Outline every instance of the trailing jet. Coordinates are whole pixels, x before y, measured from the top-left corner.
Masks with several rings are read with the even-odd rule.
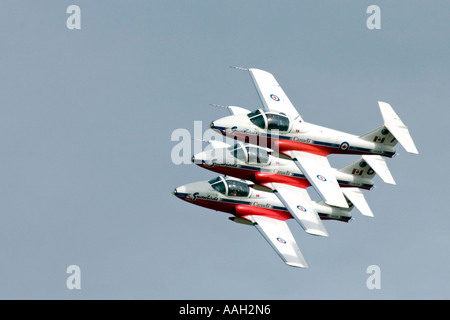
[[[248,181],[226,176],[220,176],[210,180],[191,183],[174,189],[173,194],[179,198],[196,205],[232,214],[231,220],[238,223],[254,225],[287,265],[306,268],[308,266],[286,222],[292,216],[284,204],[272,193],[260,190],[254,189]],[[306,198],[298,197],[296,201],[297,207],[303,214],[305,219],[309,218],[313,209],[320,217],[319,221],[312,220],[311,225],[316,222],[316,228],[323,228],[321,220],[334,220],[348,222],[352,217],[350,212],[353,206],[349,201],[349,208],[341,208],[329,206],[322,201],[318,202],[310,201]]]
[[[268,146],[291,158],[326,203],[334,206],[347,207],[347,202],[332,171],[326,155],[333,154],[352,154],[365,155],[366,162],[375,162],[379,160],[379,156],[392,157],[395,153],[395,145],[399,142],[407,152],[418,154],[418,152],[407,127],[401,120],[390,105],[385,102],[378,102],[384,123],[376,129],[366,134],[359,136],[312,124],[304,121],[272,74],[262,70],[252,68],[248,69],[238,68],[249,72],[254,83],[263,106],[263,109],[252,111],[239,107],[228,107],[233,115],[216,120],[211,123],[210,127],[229,137],[238,139],[260,145]]]
[[[193,156],[191,161],[199,166],[215,172],[251,181],[258,187],[263,187],[271,190],[288,209],[293,217],[304,227],[306,232],[318,235],[325,235],[325,231],[308,228],[308,221],[302,221],[303,212],[297,208],[297,198],[303,197],[306,201],[311,202],[308,193],[304,190],[311,185],[306,177],[290,158],[280,158],[272,155],[273,150],[238,141],[233,145],[217,141],[211,141],[209,146],[204,151]],[[369,163],[363,157],[340,169],[332,169],[333,173],[342,189],[344,194],[358,209],[363,215],[373,217],[373,214],[365,199],[364,195],[360,189],[370,190],[373,186],[372,180],[375,175],[375,171]],[[379,159],[369,158],[374,167],[380,172],[380,176],[386,183],[395,184],[383,158],[379,157]]]

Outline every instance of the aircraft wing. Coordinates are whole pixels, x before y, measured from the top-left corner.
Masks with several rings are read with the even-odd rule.
[[[230,113],[230,114],[234,115],[241,114],[247,114],[251,112],[250,110],[241,107],[235,106],[225,106],[217,104],[210,104],[210,106],[218,107],[228,109]]]
[[[286,222],[259,215],[253,215],[245,217],[251,220],[255,223],[254,225],[261,234],[277,253],[284,262],[288,265],[295,267],[307,268],[308,266]]]
[[[251,68],[250,67],[249,71],[262,103],[266,111],[271,111],[282,112],[290,116],[299,120],[303,120],[300,115],[287,96],[275,78],[271,73],[259,69]]]
[[[292,158],[294,162],[305,175],[311,184],[320,195],[325,202],[330,205],[339,207],[348,208],[348,205],[327,158],[323,156],[305,152],[292,150],[285,153]]]
[[[235,106],[229,106],[228,108],[231,114],[235,115],[240,114],[247,114],[251,112],[250,110],[241,107]]]
[[[280,183],[270,183],[268,186],[272,188],[275,194],[286,207],[294,218],[303,228],[307,233],[320,236],[329,236],[322,222],[306,189],[304,189]]]

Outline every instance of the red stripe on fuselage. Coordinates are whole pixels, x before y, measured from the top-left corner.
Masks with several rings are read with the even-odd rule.
[[[281,183],[301,188],[307,188],[311,186],[310,182],[305,178],[281,175],[273,173],[241,168],[224,166],[219,165],[209,166],[205,164],[196,164],[201,167],[224,175],[227,175],[242,179],[251,181],[255,183],[255,184],[264,185],[268,183]],[[339,184],[339,186],[344,188],[349,187],[356,187],[367,190],[371,190],[374,185],[367,186],[355,185],[349,184]]]
[[[296,141],[278,139],[274,141],[275,146],[279,151],[280,153],[284,153],[288,151],[301,151],[310,153],[322,156],[326,156],[332,153],[337,153],[335,148],[315,145],[313,144],[303,143]]]
[[[207,208],[232,214],[233,215],[244,218],[249,215],[259,215],[283,221],[293,218],[289,211],[285,210],[279,210],[266,208],[250,205],[223,202],[221,201],[201,199],[194,200],[179,196],[177,197],[181,199],[192,204]],[[320,216],[320,220],[333,220],[347,222],[350,220],[346,218],[332,218],[324,216]]]
[[[257,172],[254,176],[254,181],[255,183],[263,185],[267,183],[280,183],[290,185],[295,187],[304,188],[311,186],[310,182],[305,178],[301,178],[297,177],[287,176],[276,174],[265,172]]]
[[[291,215],[288,211],[284,211],[271,209],[259,207],[247,205],[237,205],[235,209],[235,215],[241,217],[245,217],[251,215],[257,215],[264,216],[270,218],[284,221],[293,217]]]
[[[246,180],[249,180],[254,182],[253,179],[255,173],[259,172],[259,171],[247,169],[244,169],[236,167],[225,166],[214,164],[216,165],[210,166],[206,164],[198,164],[199,166],[212,171],[225,175],[229,175],[238,178]]]
[[[319,155],[324,156],[333,153],[341,153],[342,151],[338,148],[329,147],[306,143],[285,139],[275,139],[270,137],[266,137],[249,134],[244,134],[235,132],[228,134],[221,133],[227,136],[241,141],[267,147],[282,153],[294,150],[298,151],[302,151]]]
[[[278,148],[279,152],[284,154],[288,151],[301,151],[310,153],[315,154],[321,156],[326,156],[330,154],[350,154],[354,155],[371,154],[371,153],[359,151],[352,150],[346,149],[348,150],[342,150],[338,147],[333,147],[323,146],[301,142],[290,140],[278,139],[273,141],[276,148]]]
[[[206,169],[226,175],[228,175],[242,179],[251,181],[257,184],[262,185],[268,183],[282,183],[301,188],[306,188],[310,186],[309,181],[305,178],[282,175],[274,173],[260,171],[235,167],[223,166],[219,165],[209,166],[205,164],[197,164]]]
[[[178,197],[181,199],[192,204],[211,209],[228,213],[232,214],[239,217],[243,217],[249,215],[260,215],[275,219],[284,221],[293,217],[291,215],[288,211],[272,209],[249,205],[231,203],[220,201],[202,199],[190,200],[184,197]]]
[[[230,133],[220,132],[225,136],[249,143],[256,144],[265,147],[267,147],[284,154],[288,151],[301,151],[319,155],[322,156],[326,156],[330,154],[346,154],[355,155],[374,154],[392,158],[395,153],[382,152],[382,153],[366,151],[351,150],[349,149],[343,150],[338,147],[324,146],[312,143],[302,142],[286,139],[277,139],[249,134],[237,133],[236,132]]]

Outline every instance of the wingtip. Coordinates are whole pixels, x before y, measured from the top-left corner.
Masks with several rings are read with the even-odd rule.
[[[384,182],[388,184],[395,185],[396,185],[396,183],[392,176],[388,177],[383,177],[385,176],[381,177],[380,175],[380,177],[383,181]]]
[[[242,67],[236,66],[229,66],[230,68],[243,71],[249,71],[249,68]]]
[[[344,197],[344,201],[337,201],[331,200],[333,201],[326,201],[325,199],[325,203],[331,206],[334,206],[342,208],[349,208],[349,206],[347,202],[347,200],[346,202]]]
[[[325,237],[329,237],[329,235],[327,231],[325,230],[310,229],[306,229],[308,230],[305,230],[305,232],[312,235]]]
[[[363,215],[367,217],[374,218],[374,214],[371,212],[369,213],[362,213]]]
[[[392,109],[392,107],[389,103],[382,101],[378,101],[378,104],[380,108],[388,108]]]
[[[308,264],[306,262],[302,263],[292,262],[286,262],[285,261],[286,265],[293,267],[300,268],[305,268],[303,269],[309,268]]]

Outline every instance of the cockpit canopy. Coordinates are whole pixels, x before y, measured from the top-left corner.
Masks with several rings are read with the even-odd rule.
[[[281,113],[268,112],[258,109],[258,110],[251,112],[247,114],[251,122],[262,129],[272,130],[287,131],[289,130],[290,122],[289,118],[285,115]]]
[[[221,193],[225,195],[231,196],[242,197],[249,197],[250,189],[247,183],[238,180],[232,179],[226,177],[220,176],[209,181],[208,181],[212,187],[212,188]]]
[[[247,163],[254,163],[267,164],[270,160],[269,156],[269,152],[265,149],[258,146],[250,145],[244,145],[241,143],[235,143],[234,145],[229,147],[228,149],[233,155],[236,158]]]

